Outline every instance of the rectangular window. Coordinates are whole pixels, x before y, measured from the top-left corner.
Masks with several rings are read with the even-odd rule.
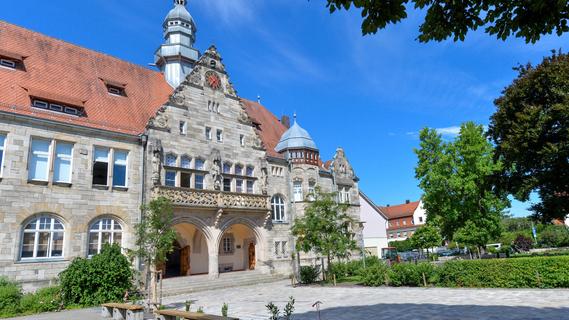
[[[295,181],[293,184],[293,197],[295,202],[298,202],[303,201],[303,197],[302,182],[300,181]]]
[[[405,220],[403,220],[403,225],[406,225],[407,223],[407,221]]]
[[[16,62],[14,60],[6,59],[2,58],[1,60],[0,58],[0,65],[6,67],[14,69],[16,68]]]
[[[200,159],[196,159],[195,162],[195,169],[198,170],[204,170],[204,160]]]
[[[254,181],[248,180],[246,183],[247,189],[247,193],[253,193],[254,185]]]
[[[171,171],[167,170],[166,172],[165,170],[165,185],[168,186],[175,187],[176,185],[176,171]]]
[[[287,245],[287,241],[282,241],[281,244],[281,250],[282,256],[286,258],[288,255]]]
[[[247,167],[246,168],[246,175],[250,177],[252,177],[254,172],[254,168],[249,166]]]
[[[179,131],[181,135],[186,135],[187,131],[187,123],[184,121],[180,121],[179,124]]]
[[[99,185],[106,186],[108,185],[109,165],[109,159],[110,149],[102,147],[95,147],[94,155],[93,176],[93,182],[92,180],[93,185]]]
[[[48,109],[49,107],[49,103],[44,101],[38,100],[34,100],[33,102],[33,106],[37,108]]]
[[[243,146],[245,145],[245,139],[244,135],[241,134],[240,136],[240,140],[238,141],[240,141],[240,145]]]
[[[212,138],[211,128],[210,127],[206,127],[205,130],[205,137],[207,140],[211,140]]]
[[[126,92],[124,87],[115,86],[108,84],[106,86],[109,94],[120,96],[126,96]]]
[[[181,172],[181,177],[180,186],[186,188],[191,188],[191,173]]]
[[[195,177],[195,189],[204,189],[204,175],[198,174],[196,174]]]
[[[423,222],[423,217],[419,217],[419,222],[423,223],[421,222]]]
[[[115,150],[114,152],[113,181],[113,186],[122,187],[127,187],[127,167],[128,151],[123,151]]]
[[[31,148],[31,154],[29,168],[29,180],[48,181],[49,155],[50,148],[50,144],[51,144],[49,140],[32,139]]]
[[[236,179],[236,192],[238,193],[242,193],[243,191],[243,180],[241,179]]]
[[[231,171],[231,164],[227,163],[224,163],[223,166],[223,173],[229,174]]]
[[[216,134],[216,138],[218,142],[222,142],[223,140],[223,131],[221,129],[217,129]]]
[[[231,190],[231,178],[224,178],[223,181],[223,190],[226,192],[230,192]]]
[[[5,152],[4,154],[5,147],[6,135],[0,134],[0,177],[2,177],[4,164]]]
[[[71,183],[72,167],[72,162],[73,144],[71,143],[62,142],[56,141],[56,147],[54,167],[54,182]]]

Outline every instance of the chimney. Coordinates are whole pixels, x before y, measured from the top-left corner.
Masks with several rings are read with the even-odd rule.
[[[390,207],[390,204],[385,205],[388,207]]]
[[[285,115],[284,114],[281,118],[280,122],[284,125],[287,129],[290,128],[290,120],[289,116]]]
[[[405,203],[408,204],[410,203],[410,200],[406,200]]]

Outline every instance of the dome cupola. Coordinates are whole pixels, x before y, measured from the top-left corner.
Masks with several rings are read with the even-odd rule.
[[[163,28],[165,43],[161,45],[155,54],[155,64],[164,74],[167,81],[174,88],[178,86],[186,77],[191,71],[195,63],[199,57],[199,53],[194,47],[195,40],[197,29],[193,19],[186,7],[186,0],[175,0],[174,5],[165,18],[163,24]]]
[[[285,153],[285,157],[296,163],[306,163],[318,165],[319,155],[319,151],[314,141],[308,132],[299,125],[296,120],[296,113],[294,116],[294,123],[281,137],[274,151],[281,153]]]

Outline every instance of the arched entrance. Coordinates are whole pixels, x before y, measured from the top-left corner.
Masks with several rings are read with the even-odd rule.
[[[220,273],[235,271],[254,270],[257,264],[258,248],[257,238],[253,230],[249,227],[243,224],[235,224],[226,229],[221,236],[219,243],[219,254],[218,258],[219,270]]]
[[[166,277],[189,276],[189,275],[208,274],[209,252],[208,254],[207,240],[203,232],[194,225],[189,223],[180,223],[173,226],[178,238],[174,241],[174,249],[167,257],[164,273]]]

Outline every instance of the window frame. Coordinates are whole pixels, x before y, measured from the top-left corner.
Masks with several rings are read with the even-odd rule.
[[[224,142],[223,141],[223,130],[221,129],[216,129],[216,141],[220,143]]]
[[[53,140],[54,147],[53,148],[53,183],[71,184],[73,180],[73,172],[74,158],[75,144],[72,142],[57,140]],[[63,144],[67,144],[71,145],[71,151],[69,157],[69,181],[63,181],[55,180],[57,160],[59,158],[57,152],[57,148],[59,143]]]
[[[129,168],[128,164],[129,164],[130,153],[128,150],[118,149],[114,149],[113,147],[112,152],[112,169],[111,173],[112,175],[112,179],[111,183],[113,188],[127,188],[129,184]],[[115,166],[117,166],[117,159],[114,155],[118,152],[124,152],[126,155],[124,166],[125,170],[124,185],[121,185],[115,184]]]
[[[0,180],[3,176],[3,170],[6,159],[6,146],[8,138],[8,134],[3,132],[0,132],[0,137],[3,137],[3,140],[1,144],[0,145]]]
[[[302,181],[293,181],[293,198],[294,202],[300,202],[304,201],[304,200]]]
[[[19,244],[19,261],[42,261],[63,260],[65,256],[65,223],[62,219],[50,214],[39,214],[25,221],[21,228],[21,238]],[[40,233],[49,233],[49,238],[47,244],[47,255],[44,257],[38,257],[38,249],[40,240]],[[32,257],[23,257],[24,242],[26,234],[33,234],[33,242]],[[61,233],[61,255],[53,256],[54,238],[54,233]],[[41,227],[42,219],[49,219],[49,229],[42,229]],[[35,222],[35,226],[34,229],[27,229],[25,228],[33,222]],[[59,229],[54,228],[57,221],[63,228]]]
[[[30,139],[29,151],[28,162],[28,181],[41,182],[48,183],[50,179],[50,169],[52,165],[52,161],[51,157],[52,151],[53,139],[38,137],[32,136]],[[32,170],[31,171],[34,158],[34,152],[33,145],[34,141],[41,141],[48,142],[47,161],[46,166],[45,179],[40,179],[31,176]],[[36,173],[35,170],[34,168],[34,173]]]
[[[276,194],[271,197],[271,218],[273,222],[285,222],[287,217],[286,214],[286,203],[285,198],[281,195],[280,194]],[[278,211],[278,216],[277,214]]]
[[[119,246],[122,248],[124,241],[124,228],[122,223],[117,219],[112,217],[104,216],[96,219],[89,224],[88,234],[87,251],[87,255],[89,258],[96,254],[100,253],[104,244],[113,244],[115,235],[116,234],[121,233],[121,238]],[[97,252],[93,254],[90,252],[91,248],[91,239],[93,233],[97,233]],[[103,229],[103,220],[111,220],[111,229]],[[103,233],[110,233],[109,242],[103,243]],[[99,222],[99,229],[94,229],[93,226]],[[114,226],[118,224],[119,229],[115,229]]]
[[[187,122],[182,120],[180,120],[179,123],[179,129],[180,135],[187,135]]]
[[[205,134],[206,140],[211,141],[212,139],[212,128],[207,126],[205,128]]]

